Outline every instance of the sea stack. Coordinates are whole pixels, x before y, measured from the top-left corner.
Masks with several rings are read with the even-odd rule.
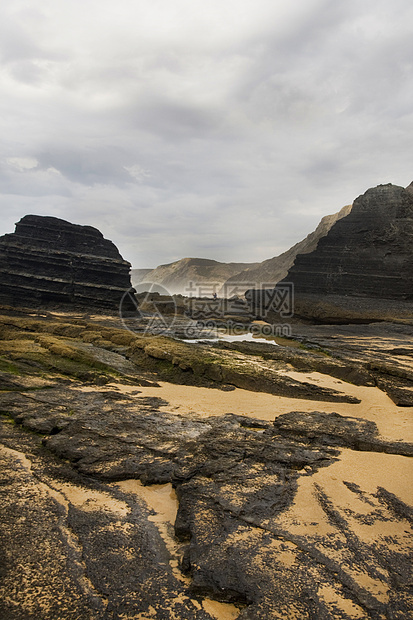
[[[125,292],[131,288],[130,273],[131,264],[123,259],[113,242],[104,238],[101,232],[94,227],[77,225],[55,217],[27,215],[16,224],[15,232],[0,237],[0,303],[17,307],[78,307],[116,311]]]

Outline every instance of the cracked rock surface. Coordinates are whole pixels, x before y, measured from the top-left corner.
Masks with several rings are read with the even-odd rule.
[[[91,617],[101,618],[136,617],[154,608],[159,619],[172,612],[178,618],[209,618],[199,601],[207,597],[239,605],[239,618],[277,618],[295,608],[298,617],[341,618],[403,618],[411,607],[408,550],[404,548],[412,517],[407,504],[384,489],[374,491],[351,480],[340,482],[346,492],[355,496],[363,510],[355,514],[344,505],[337,505],[317,477],[340,461],[340,447],[345,446],[356,463],[358,454],[391,459],[404,459],[413,446],[398,442],[387,442],[385,448],[393,454],[384,454],[373,423],[332,414],[292,412],[278,417],[273,424],[232,414],[215,417],[185,416],[168,412],[165,401],[98,388],[85,392],[78,386],[57,387],[39,392],[2,395],[2,408],[24,428],[43,433],[43,438],[6,423],[3,454],[5,479],[2,488],[8,505],[6,526],[17,528],[17,540],[2,539],[8,563],[15,565],[7,579],[20,580],[15,560],[30,557],[32,564],[44,566],[37,578],[32,567],[30,591],[25,593],[24,608],[41,614],[43,605],[34,594],[36,589],[62,588],[66,595],[60,598],[60,618]],[[170,563],[171,556],[154,524],[148,520],[149,510],[143,501],[121,492],[113,483],[133,479],[148,485],[173,484],[179,503],[172,535],[176,540],[182,582],[176,577]],[[303,483],[311,486],[311,496],[322,516],[321,527],[297,528],[285,521],[300,499]],[[6,604],[5,610],[11,618],[27,617]],[[388,535],[372,537],[378,522]],[[326,593],[334,593],[335,606],[330,606]],[[46,617],[56,612],[45,601]],[[83,500],[70,498],[83,493]],[[363,526],[359,533],[352,523]]]
[[[12,337],[3,331],[0,404],[1,513],[0,546],[2,553],[0,592],[0,617],[10,620],[126,620],[192,620],[342,619],[403,620],[413,614],[413,578],[411,560],[412,520],[412,442],[399,431],[381,436],[371,411],[361,416],[363,404],[337,400],[341,407],[358,407],[359,415],[323,411],[323,401],[293,399],[296,405],[283,415],[276,409],[283,396],[272,396],[274,405],[267,419],[239,413],[236,408],[209,416],[199,409],[184,413],[171,405],[151,362],[138,364],[130,336],[97,325],[85,328],[66,319],[60,335],[26,323],[24,331],[13,324]],[[366,391],[376,375],[348,356],[336,362],[320,355],[333,373],[353,372]],[[310,371],[314,352],[304,356],[286,349],[272,359],[278,364],[306,362]],[[177,360],[182,351],[172,342],[170,349]],[[257,362],[257,351],[253,349],[251,369]]]

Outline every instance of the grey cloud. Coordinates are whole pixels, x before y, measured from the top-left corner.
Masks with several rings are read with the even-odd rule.
[[[9,63],[22,60],[30,59],[43,56],[42,51],[28,31],[6,13],[2,18],[0,28],[0,52],[3,63]]]
[[[124,167],[128,162],[128,156],[123,152],[113,147],[65,149],[56,145],[50,150],[44,151],[36,154],[40,167],[44,169],[52,168],[56,169],[69,180],[87,185],[96,184],[124,184],[131,181],[131,176]]]
[[[146,129],[167,139],[184,140],[198,137],[202,137],[218,131],[220,127],[220,123],[213,111],[197,108],[183,103],[172,103],[153,101],[137,110],[136,117],[136,122],[141,126],[143,125]]]
[[[57,0],[42,14],[43,2],[32,0],[30,13],[11,10],[13,3],[5,0],[0,15],[7,13],[10,38],[0,75],[0,116],[3,120],[3,137],[0,147],[0,204],[3,232],[10,232],[12,223],[28,212],[56,215],[80,223],[98,226],[136,267],[154,266],[188,255],[228,260],[259,261],[281,252],[310,232],[324,215],[338,210],[372,185],[384,182],[411,183],[412,79],[413,46],[408,19],[413,17],[410,0],[337,2],[332,0],[282,3],[258,0],[253,9],[243,1],[225,4],[213,2],[198,12],[192,2],[128,3],[128,13],[116,10],[109,0],[88,2],[80,22],[76,6]],[[38,165],[29,169],[12,163],[34,157]]]

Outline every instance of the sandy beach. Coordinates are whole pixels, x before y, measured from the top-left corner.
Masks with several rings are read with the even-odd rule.
[[[376,387],[356,386],[317,372],[305,373],[289,371],[284,373],[292,378],[325,387],[335,389],[360,399],[360,404],[336,403],[290,398],[236,388],[230,391],[160,382],[160,387],[139,387],[139,396],[155,396],[166,400],[165,410],[184,415],[189,413],[201,416],[218,416],[228,412],[269,421],[282,414],[292,411],[323,411],[327,413],[336,412],[343,416],[361,418],[375,422],[382,438],[394,441],[413,441],[413,407],[398,407],[383,391]],[[117,384],[108,384],[108,386],[129,394],[137,391],[136,387]],[[85,388],[92,390],[96,388]]]

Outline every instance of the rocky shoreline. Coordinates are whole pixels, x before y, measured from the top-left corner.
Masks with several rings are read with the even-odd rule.
[[[413,612],[411,564],[412,494],[412,326],[400,323],[344,326],[296,326],[294,347],[251,342],[190,344],[164,336],[147,336],[125,330],[116,318],[81,314],[3,310],[0,322],[0,384],[2,485],[1,489],[3,562],[0,613],[9,620],[44,619],[195,619],[339,618],[404,619]]]

